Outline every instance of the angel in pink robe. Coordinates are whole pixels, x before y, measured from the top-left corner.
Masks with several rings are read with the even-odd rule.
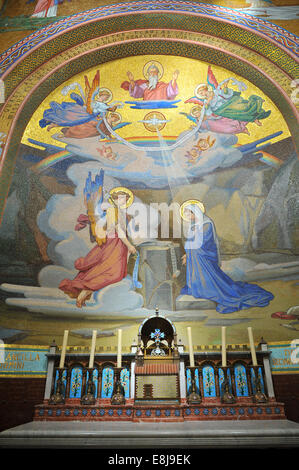
[[[96,218],[94,213],[89,210],[87,216],[81,215],[78,219],[76,230],[80,230],[90,224],[91,235],[91,239],[97,243],[86,256],[78,258],[75,262],[75,267],[79,272],[73,280],[69,279],[63,279],[58,287],[71,298],[76,298],[76,304],[78,308],[82,308],[93,293],[111,284],[117,283],[127,276],[127,262],[129,254],[136,254],[136,249],[127,238],[127,222],[121,208],[126,204],[129,194],[119,191],[110,196],[114,200],[115,207],[107,208],[106,223],[106,227],[96,229]]]
[[[204,118],[201,125],[200,129],[204,131],[208,131],[216,133],[233,134],[244,133],[248,135],[250,134],[246,126],[248,123],[244,121],[240,121],[232,119],[225,117],[213,116],[208,117],[210,118]],[[198,106],[192,110],[192,114],[180,113],[183,114],[196,124],[197,124],[201,115],[201,108]]]

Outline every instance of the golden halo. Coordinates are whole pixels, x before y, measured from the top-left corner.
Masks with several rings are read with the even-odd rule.
[[[117,125],[118,124],[122,121],[122,117],[120,113],[119,112],[111,111],[112,112],[108,112],[106,116],[107,118],[112,115],[116,115],[118,116],[118,120],[113,123],[113,125]]]
[[[184,202],[183,202],[180,207],[180,214],[182,219],[186,221],[190,221],[184,216],[184,211],[187,206],[192,205],[197,205],[202,212],[203,213],[205,213],[205,209],[204,204],[197,200],[188,200]]]
[[[127,208],[132,204],[134,199],[134,195],[132,191],[130,189],[123,187],[116,187],[112,189],[111,189],[109,193],[111,195],[116,194],[114,193],[122,192],[126,193],[129,197],[126,203],[122,206],[119,207],[123,209],[126,208]],[[111,197],[110,199],[109,197],[109,202],[113,205],[115,204]]]
[[[101,87],[98,92],[96,96],[97,97],[104,92],[107,92],[108,96],[109,95],[107,99],[103,101],[106,103],[110,102],[112,100],[113,96],[113,95],[110,89],[102,87]]]
[[[143,74],[147,81],[148,79],[148,74],[147,74],[149,67],[153,65],[157,67],[158,69],[158,79],[160,80],[162,77],[164,73],[164,70],[162,65],[160,62],[153,60],[146,63],[143,68]]]
[[[207,88],[209,92],[210,91],[213,89],[211,86],[206,83],[202,83],[198,85],[197,86],[195,89],[194,93],[197,98],[202,99],[203,99],[203,97],[201,93],[200,94],[200,90],[203,88]]]
[[[203,106],[198,105],[196,106],[194,106],[191,110],[190,112],[191,116],[196,117],[194,114],[196,111],[200,111],[201,113],[202,107]]]

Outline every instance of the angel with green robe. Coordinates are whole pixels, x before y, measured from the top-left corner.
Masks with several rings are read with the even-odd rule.
[[[195,90],[195,96],[187,100],[186,103],[195,103],[200,106],[205,106],[204,121],[221,121],[217,124],[223,123],[223,127],[229,124],[228,119],[244,126],[251,121],[260,126],[262,125],[261,120],[266,119],[270,114],[272,110],[264,110],[263,105],[264,101],[260,96],[253,94],[246,99],[240,93],[246,89],[246,84],[233,78],[225,79],[219,85],[212,71],[210,65],[208,68],[207,82],[198,85]],[[234,85],[238,86],[238,91],[227,86],[230,81]]]

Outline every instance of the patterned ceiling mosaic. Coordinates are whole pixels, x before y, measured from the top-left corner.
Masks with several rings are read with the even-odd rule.
[[[121,4],[102,7],[87,12],[79,13],[68,18],[54,23],[53,25],[46,27],[30,36],[9,49],[1,56],[0,69],[2,74],[21,57],[33,48],[56,36],[61,34],[72,28],[84,25],[88,23],[88,28],[93,27],[90,23],[112,17],[116,23],[120,15],[123,22],[126,18],[124,17],[128,14],[131,27],[134,23],[134,18],[132,22],[131,16],[137,13],[141,14],[145,12],[167,12],[181,14],[180,19],[184,17],[184,13],[190,14],[185,17],[185,28],[190,31],[194,27],[192,23],[199,23],[195,26],[195,30],[202,25],[202,17],[204,20],[206,32],[215,33],[215,24],[205,20],[211,19],[233,25],[238,25],[243,28],[243,34],[241,39],[237,28],[229,28],[225,34],[233,40],[241,41],[248,46],[252,47],[251,39],[256,43],[257,48],[259,47],[256,35],[264,36],[269,40],[285,49],[290,53],[296,56],[298,52],[298,44],[297,37],[293,34],[281,28],[262,19],[253,17],[244,13],[236,13],[231,9],[217,6],[202,4],[194,4],[190,2],[143,2],[132,2],[128,4]],[[244,30],[248,30],[248,33],[253,32],[255,36],[246,35]],[[168,17],[166,17],[166,25],[164,16],[164,26],[169,26]],[[163,15],[159,13],[160,21],[163,21]],[[102,32],[106,32],[102,24],[101,24]],[[138,20],[135,24],[138,28]]]

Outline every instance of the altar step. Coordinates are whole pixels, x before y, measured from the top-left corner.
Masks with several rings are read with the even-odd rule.
[[[207,299],[195,298],[193,296],[187,295],[180,295],[176,300],[176,309],[177,311],[188,310],[215,310],[216,306],[216,303]]]
[[[271,420],[237,420],[231,421],[189,421],[174,424],[173,422],[156,424],[151,422],[107,422],[77,421],[61,422],[57,421],[47,422],[36,421],[18,426],[0,433],[0,448],[9,449],[19,448],[62,449],[92,449],[110,449],[111,453],[118,449],[154,449],[154,453],[159,449],[176,449],[189,454],[191,449],[212,450],[213,456],[213,449],[219,450],[236,449],[238,453],[241,448],[249,450],[245,454],[250,455],[250,451],[257,449],[272,451],[278,449],[290,451],[299,447],[299,424],[285,419]],[[143,468],[147,468],[144,462]]]

